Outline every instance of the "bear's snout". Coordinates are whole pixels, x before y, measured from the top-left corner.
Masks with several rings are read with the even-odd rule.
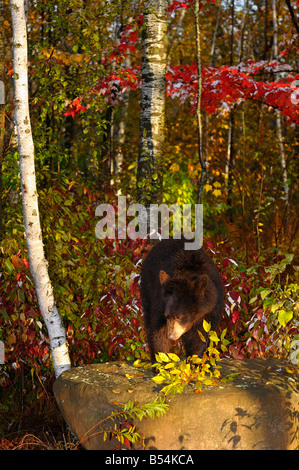
[[[186,328],[180,324],[177,320],[171,319],[170,318],[167,322],[167,338],[174,341],[179,339],[186,331]]]

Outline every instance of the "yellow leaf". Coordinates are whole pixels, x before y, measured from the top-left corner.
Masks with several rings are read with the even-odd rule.
[[[214,382],[210,379],[206,379],[202,382],[206,385],[212,385],[213,383]]]
[[[142,367],[141,360],[139,359],[137,359],[133,364],[134,367]]]
[[[212,185],[208,184],[206,184],[205,187],[204,186],[206,192],[211,191],[213,189]]]
[[[206,340],[202,333],[198,330],[198,333],[200,337],[203,342],[206,342]]]
[[[209,323],[204,319],[203,320],[203,327],[206,332],[209,332],[211,327],[211,324]]]
[[[219,339],[216,333],[217,332],[213,332],[210,334],[210,338],[209,336],[210,340],[211,340],[217,343],[219,342]]]
[[[173,163],[170,168],[170,171],[173,173],[178,172],[180,169],[179,165],[177,163]]]
[[[173,361],[177,362],[181,360],[180,359],[176,354],[172,353],[168,353],[169,358]]]
[[[221,183],[220,183],[217,181],[213,183],[213,186],[216,188],[221,188]]]
[[[161,376],[158,375],[158,376],[153,377],[152,380],[157,383],[161,383],[164,382],[165,379]]]
[[[69,186],[68,190],[70,190],[75,183],[76,185],[76,182],[74,181],[72,181]]]
[[[221,191],[219,189],[215,189],[213,192],[213,193],[216,197],[221,195]]]
[[[168,356],[166,356],[168,355],[162,352],[159,352],[155,354],[155,355],[157,362],[170,362],[170,360]]]
[[[173,369],[169,372],[173,375],[177,375],[181,373],[182,372],[178,369]]]
[[[165,369],[169,369],[175,367],[175,364],[173,363],[168,363],[165,365]]]
[[[83,54],[73,54],[72,58],[73,60],[74,61],[78,63],[82,62],[83,58]]]

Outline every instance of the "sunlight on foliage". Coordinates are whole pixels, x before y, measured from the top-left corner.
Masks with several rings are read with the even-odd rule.
[[[203,327],[209,338],[209,345],[201,358],[197,355],[190,356],[183,361],[174,353],[167,353],[160,352],[156,354],[156,363],[149,365],[138,360],[134,362],[135,367],[155,368],[159,373],[151,379],[158,384],[165,384],[161,391],[166,395],[170,393],[182,393],[186,385],[191,383],[194,384],[195,390],[198,394],[202,389],[202,385],[218,385],[217,379],[221,378],[220,370],[221,368],[217,361],[220,361],[220,353],[218,347],[218,342],[221,352],[227,351],[228,342],[225,338],[226,333],[226,329],[222,331],[220,338],[216,332],[210,329],[211,325],[203,319]],[[203,342],[207,342],[204,336],[199,330],[198,332]]]
[[[83,443],[89,438],[99,434],[103,434],[103,440],[106,441],[108,437],[110,438],[115,437],[120,443],[130,447],[130,443],[135,443],[141,438],[140,434],[136,431],[136,426],[129,423],[128,419],[132,420],[137,419],[140,421],[144,418],[148,417],[152,419],[160,417],[166,414],[169,408],[169,405],[165,404],[163,398],[158,398],[152,402],[136,404],[132,401],[129,401],[122,405],[123,411],[113,413],[102,420],[90,429],[82,438],[79,444]],[[111,420],[115,424],[111,426],[107,425]]]
[[[299,337],[298,331],[299,325],[299,285],[295,282],[286,282],[283,286],[280,278],[293,259],[294,254],[284,254],[285,258],[278,262],[268,267],[264,268],[266,273],[268,273],[270,282],[269,287],[260,287],[255,291],[255,295],[250,300],[250,304],[254,305],[258,304],[258,308],[250,323],[249,328],[252,332],[252,336],[261,343],[265,337],[269,335],[268,348],[275,349],[275,354],[290,359],[295,363],[299,364],[299,349],[296,355],[292,346],[299,341]]]

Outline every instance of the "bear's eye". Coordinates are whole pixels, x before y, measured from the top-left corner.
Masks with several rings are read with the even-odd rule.
[[[174,314],[173,316],[175,320],[177,320],[181,321],[182,320],[184,315],[182,314]]]
[[[196,281],[198,279],[198,275],[196,274],[192,276],[191,281]]]

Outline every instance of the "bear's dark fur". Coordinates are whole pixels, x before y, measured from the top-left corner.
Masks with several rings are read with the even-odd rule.
[[[184,250],[184,240],[177,240],[171,239],[161,241],[151,249],[142,266],[140,289],[147,336],[152,361],[154,361],[156,352],[170,352],[173,341],[181,337],[187,357],[194,354],[201,356],[208,345],[199,338],[198,330],[207,337],[202,325],[204,319],[211,324],[211,330],[217,330],[223,306],[223,289],[218,270],[216,266],[203,249],[195,250]]]

